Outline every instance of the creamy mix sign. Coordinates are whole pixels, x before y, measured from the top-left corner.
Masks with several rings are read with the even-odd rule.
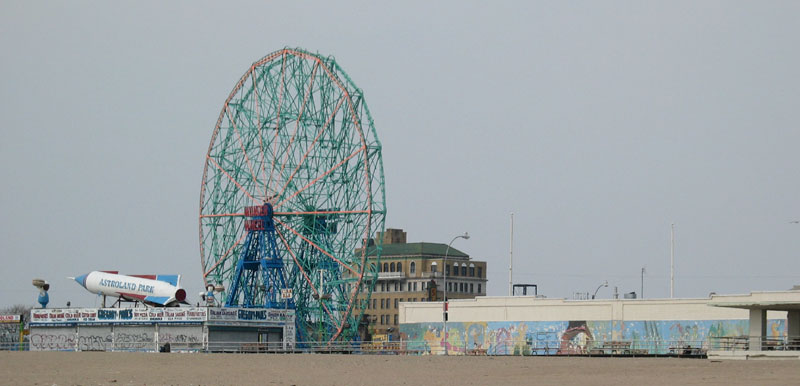
[[[202,322],[209,321],[232,322],[264,322],[285,323],[294,321],[294,310],[274,309],[232,308],[180,307],[168,308],[105,308],[97,309],[93,308],[79,309],[35,309],[31,311],[31,324],[106,323],[140,323],[163,322]],[[18,315],[16,321],[20,320]]]
[[[231,308],[208,308],[208,321],[239,322],[292,322],[294,319],[294,310],[276,309]]]
[[[35,309],[31,311],[31,324],[94,323],[138,323],[161,322],[203,322],[207,320],[207,308],[113,308],[111,309]]]

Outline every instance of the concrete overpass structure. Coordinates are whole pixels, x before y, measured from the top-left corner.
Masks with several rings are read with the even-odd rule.
[[[796,290],[784,291],[752,292],[747,295],[713,295],[708,303],[709,306],[735,309],[747,310],[749,315],[749,330],[747,350],[722,350],[709,352],[709,357],[731,358],[745,359],[761,357],[783,357],[800,359],[800,291]],[[767,311],[786,311],[786,338],[784,347],[788,350],[775,350],[774,344],[767,337]]]

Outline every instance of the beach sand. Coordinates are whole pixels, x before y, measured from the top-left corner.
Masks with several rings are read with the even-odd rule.
[[[30,385],[95,385],[99,384],[134,385],[234,385],[249,384],[272,385],[625,385],[800,385],[800,360],[777,360],[712,362],[706,359],[653,358],[526,357],[468,357],[318,354],[210,354],[91,352],[0,352],[0,383]]]

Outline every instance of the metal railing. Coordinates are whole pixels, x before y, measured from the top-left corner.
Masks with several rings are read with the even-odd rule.
[[[649,339],[609,340],[591,340],[577,341],[554,339],[499,340],[488,344],[462,340],[457,344],[447,343],[448,355],[529,356],[661,356],[704,357],[709,350],[733,351],[738,350],[749,350],[752,342],[760,342],[760,350],[800,350],[800,337],[764,337],[735,336],[731,337],[711,337],[705,340],[671,340]],[[152,340],[132,341],[113,341],[95,342],[91,346],[77,340],[70,342],[54,342],[48,345],[37,344],[34,348],[29,341],[0,343],[0,351],[115,351],[238,353],[310,353],[388,355],[443,355],[445,351],[441,341],[410,340],[396,341],[373,341],[342,343],[310,342],[296,342],[285,345],[281,342],[243,342],[239,341],[221,342],[214,341],[160,342]]]
[[[503,341],[492,344],[487,351],[487,355],[522,355],[545,356],[668,356],[701,357],[706,355],[708,348],[708,342],[703,340],[672,340],[650,339],[606,340],[595,340],[589,339],[577,342],[569,340],[555,339],[529,339],[523,342],[515,341]]]
[[[379,280],[392,279],[400,279],[405,278],[405,273],[403,272],[379,272],[378,274],[378,278]]]
[[[413,345],[409,346],[408,342],[390,341],[373,341],[369,342],[353,342],[349,343],[343,342],[328,343],[322,342],[298,342],[284,347],[282,343],[275,342],[263,343],[219,342],[209,342],[204,351],[209,352],[263,353],[304,353],[327,354],[366,354],[389,355],[423,355],[427,350]]]
[[[751,350],[752,345],[759,345],[753,348],[756,351],[796,351],[800,350],[800,336],[775,337],[769,336],[735,336],[731,337],[713,337],[709,338],[709,345],[713,350],[730,351]]]

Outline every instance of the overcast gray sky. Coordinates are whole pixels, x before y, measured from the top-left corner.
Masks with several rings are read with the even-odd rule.
[[[798,148],[800,137],[800,3],[713,1],[547,2],[263,2],[1,2],[0,9],[0,243],[4,277],[0,285],[0,306],[37,301],[31,278],[41,277],[51,281],[51,306],[96,305],[96,298],[66,278],[102,268],[129,273],[182,273],[191,301],[202,288],[197,221],[203,162],[216,119],[228,93],[252,62],[287,45],[333,56],[365,94],[383,145],[389,227],[406,229],[410,241],[446,242],[465,230],[473,236],[453,245],[488,264],[488,295],[505,295],[508,287],[509,213],[515,212],[514,282],[537,283],[542,295],[571,298],[574,292],[593,292],[605,279],[611,284],[597,295],[610,298],[613,290],[639,292],[641,267],[646,266],[645,296],[669,297],[670,222],[676,226],[676,297],[693,297],[758,290],[783,290],[800,283],[800,225],[789,222],[800,218]]]

